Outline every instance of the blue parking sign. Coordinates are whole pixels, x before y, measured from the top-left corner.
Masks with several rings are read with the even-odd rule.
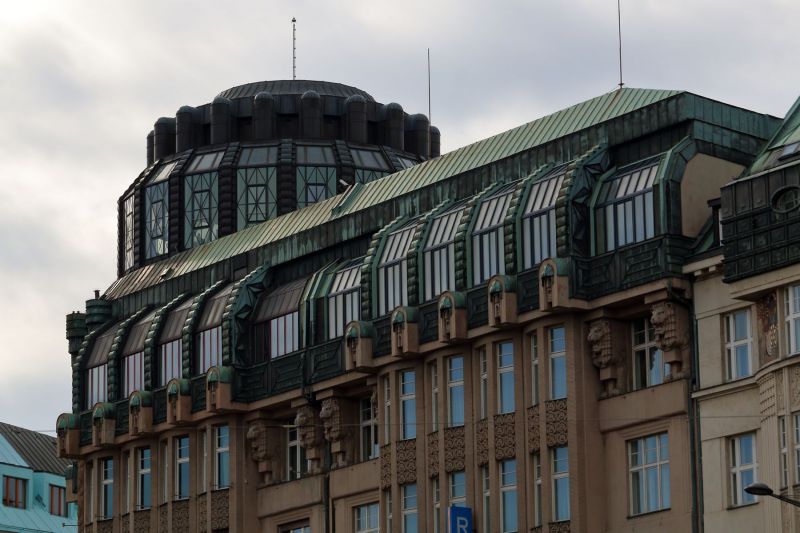
[[[448,533],[472,533],[473,529],[472,520],[472,513],[471,508],[465,507],[451,506],[448,511]]]

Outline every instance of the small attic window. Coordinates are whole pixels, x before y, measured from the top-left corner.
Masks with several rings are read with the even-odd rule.
[[[779,159],[788,158],[797,155],[798,152],[800,152],[800,141],[799,141],[784,146]]]

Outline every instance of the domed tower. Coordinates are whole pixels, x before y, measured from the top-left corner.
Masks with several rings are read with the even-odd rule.
[[[359,88],[331,82],[300,80],[253,82],[223,91],[209,103],[198,107],[182,106],[173,117],[160,117],[147,137],[147,167],[119,199],[118,273],[119,277],[139,267],[336,195],[354,183],[365,183],[439,155],[440,133],[423,114],[407,115],[398,103],[381,104]]]

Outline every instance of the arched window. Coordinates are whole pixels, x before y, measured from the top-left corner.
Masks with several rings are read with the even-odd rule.
[[[398,306],[407,305],[407,262],[406,258],[416,224],[415,221],[391,233],[385,238],[385,242],[378,266],[378,300],[379,316],[386,315]]]
[[[454,241],[464,210],[464,206],[457,206],[431,220],[430,227],[423,251],[424,284],[426,301],[432,300],[445,291],[455,289],[455,246]]]
[[[511,199],[514,184],[504,188],[482,201],[473,230],[472,254],[473,284],[478,285],[495,275],[505,273],[504,246],[504,235],[503,224],[507,209]]]
[[[555,203],[565,175],[565,166],[551,172],[542,179],[532,184],[522,217],[523,247],[523,263],[525,269],[530,269],[545,259],[555,257],[556,251]]]

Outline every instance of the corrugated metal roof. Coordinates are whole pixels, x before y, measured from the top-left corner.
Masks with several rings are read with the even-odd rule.
[[[0,433],[17,452],[32,470],[39,472],[49,472],[63,477],[66,468],[72,463],[68,460],[57,458],[57,446],[56,439],[47,435],[8,424],[0,423]]]
[[[248,83],[219,92],[218,96],[233,99],[231,98],[251,97],[262,91],[276,96],[284,94],[301,95],[309,90],[313,90],[322,96],[347,97],[356,94],[363,96],[368,101],[374,101],[373,97],[363,90],[350,86],[333,82],[310,80],[273,80]]]
[[[261,297],[254,314],[253,323],[259,323],[297,310],[306,283],[308,278],[303,278],[283,285],[270,293]]]
[[[121,322],[117,322],[109,328],[95,340],[92,350],[84,368],[87,369],[93,368],[107,363],[109,354],[118,329]]]
[[[24,460],[9,442],[0,434],[0,463],[20,467],[27,468],[28,464]]]
[[[162,261],[142,267],[116,281],[106,292],[107,297],[118,298],[162,281],[161,272],[169,268],[173,269],[172,279],[211,265],[225,259],[281,240],[329,221],[391,200],[397,197],[453,176],[508,157],[520,152],[593,126],[682,93],[681,91],[623,88],[576,105],[382,178],[365,184],[356,191],[353,200],[335,213],[331,211],[342,199],[338,196],[286,214],[175,255]]]
[[[196,327],[196,331],[203,331],[221,324],[224,311],[228,298],[235,284],[232,283],[215,294],[205,303],[202,315]]]
[[[189,297],[180,305],[168,313],[161,333],[157,343],[161,344],[173,341],[181,338],[183,328],[188,314],[193,302],[193,298]]]
[[[131,328],[122,351],[122,355],[125,356],[140,352],[144,350],[145,342],[148,333],[156,313],[155,309],[137,321]]]

